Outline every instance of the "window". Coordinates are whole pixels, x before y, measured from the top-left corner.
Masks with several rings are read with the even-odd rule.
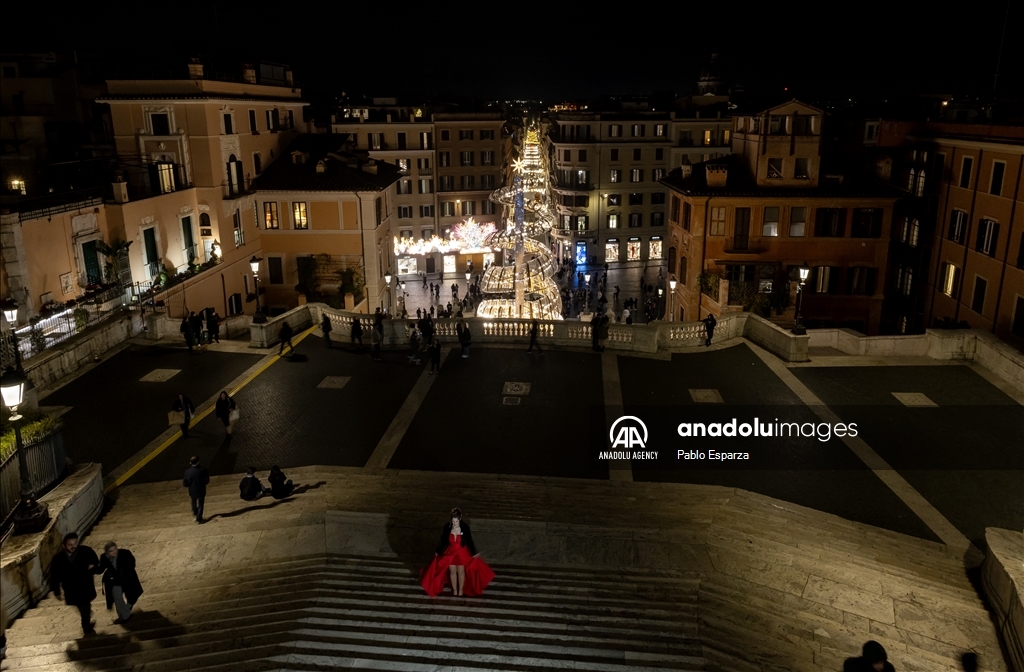
[[[258,134],[257,121],[257,116],[255,110],[248,110],[248,118],[250,130],[250,134]]]
[[[681,199],[677,196],[673,194],[671,201],[670,216],[670,220],[677,223],[680,222],[681,204]],[[683,221],[684,228],[686,228],[687,221]]]
[[[619,261],[619,244],[617,239],[610,239],[606,242],[605,249],[605,262],[615,262]]]
[[[281,257],[267,257],[267,261],[269,280],[269,284],[273,284],[277,285],[284,284],[283,261]]]
[[[562,226],[564,229],[568,229],[571,227],[572,217],[569,215],[562,215]]]
[[[419,212],[421,218],[433,218],[435,214],[434,205],[421,205],[420,208],[420,214]]]
[[[589,195],[575,195],[573,198],[572,206],[585,208],[589,206]]]
[[[651,205],[664,205],[666,201],[666,192],[655,192],[651,194]]]
[[[661,168],[657,168],[652,170],[652,180],[656,181],[660,181],[664,176],[665,170]]]
[[[614,124],[609,126],[609,137],[622,137],[622,124]]]
[[[473,151],[464,151],[460,153],[460,166],[473,166]]]
[[[589,185],[589,171],[585,170],[578,170],[576,173],[576,185]]]
[[[431,167],[429,158],[418,158],[417,161],[417,168],[418,172],[422,172],[426,171],[429,172]]]
[[[443,175],[439,177],[439,187],[441,191],[450,191],[454,190],[454,176],[450,175]]]
[[[643,169],[632,169],[630,175],[632,183],[638,183],[643,181]]]
[[[975,282],[972,300],[971,309],[978,314],[983,314],[984,308],[985,298],[987,290],[987,281],[979,276],[975,276]]]
[[[811,135],[811,117],[804,115],[796,115],[791,118],[792,128],[793,135]]]
[[[438,152],[438,165],[441,167],[451,167],[451,156],[450,152],[444,151],[446,152]]]
[[[853,210],[853,218],[851,230],[851,237],[858,238],[876,238],[881,235],[882,210],[877,208],[858,208]]]
[[[397,193],[401,195],[408,195],[412,193],[412,180],[400,180],[397,185]]]
[[[979,223],[976,246],[976,250],[990,257],[994,257],[998,240],[999,224],[993,220],[982,218]]]
[[[962,164],[959,182],[959,186],[962,188],[970,188],[971,173],[973,168],[973,157],[965,156],[962,160]]]
[[[664,148],[656,148],[655,151],[655,160],[659,161],[664,160]]]
[[[578,150],[578,161],[583,162],[587,161],[587,150]]]
[[[588,216],[584,215],[580,215],[575,217],[578,232],[579,231],[584,231],[589,229],[589,220]]]
[[[783,175],[782,173],[783,169],[783,160],[780,158],[769,158],[767,168],[767,179],[782,179]]]
[[[644,199],[644,193],[631,193],[629,196],[629,205],[634,206],[638,206],[643,205]]]
[[[620,183],[622,180],[622,171],[619,169],[612,169],[610,172],[610,183]]]
[[[654,124],[654,136],[659,137],[664,137],[666,133],[666,128],[665,124]]]
[[[279,229],[280,227],[278,212],[278,204],[275,202],[264,202],[263,206],[264,212],[264,223],[265,229]]]
[[[845,209],[823,208],[818,208],[817,215],[815,233],[815,237],[845,237]]]
[[[383,205],[383,199],[379,197],[375,199],[375,225],[378,226],[382,224],[384,216]]]
[[[152,134],[156,136],[169,136],[171,133],[169,115],[165,113],[159,114],[155,113],[150,115],[150,118]]]
[[[833,278],[832,267],[826,266],[820,266],[816,268],[814,287],[814,291],[817,293],[830,293]]]
[[[455,205],[454,201],[442,201],[440,204],[441,217],[450,217],[455,215]]]
[[[419,179],[418,182],[418,193],[422,194],[426,194],[433,193],[434,189],[434,181],[431,179]],[[451,176],[446,176],[450,179]]]
[[[865,125],[864,139],[870,141],[877,139],[878,134],[879,122],[867,122]]]
[[[722,129],[722,145],[729,145],[731,133],[730,129]]]
[[[462,216],[471,216],[475,214],[475,201],[468,200],[466,201],[462,201],[461,206],[461,212]]]
[[[944,294],[951,297],[957,292],[959,279],[959,269],[955,264],[948,262],[944,262],[942,273],[942,282],[941,289]]]
[[[779,214],[780,208],[776,206],[764,207],[763,223],[762,226],[762,236],[771,237],[775,237],[779,235]]]
[[[495,177],[493,174],[481,175],[481,188],[488,189],[493,189],[495,184]]]
[[[172,193],[175,189],[174,165],[170,163],[157,163],[156,168],[160,193]]]
[[[446,142],[450,140],[450,131],[446,129],[440,131],[440,140]]]
[[[619,228],[619,215],[614,213],[608,215],[608,229],[615,229]]]
[[[848,268],[846,274],[847,294],[854,295],[870,295],[874,294],[874,289],[876,269],[869,267],[855,266]]]
[[[472,141],[474,138],[474,131],[472,130],[461,129],[459,132],[459,141]]]
[[[771,115],[769,118],[769,134],[775,135],[780,134],[785,134],[786,130],[785,118],[781,116]]]
[[[399,150],[403,150],[407,149],[407,134],[404,132],[398,132],[397,135],[397,147]]]
[[[1024,297],[1017,296],[1016,298],[1013,322],[1011,330],[1014,335],[1019,337],[1024,338]]]
[[[631,128],[631,137],[645,137],[645,125],[641,124],[633,124]]]
[[[1024,269],[1024,234],[1022,234],[1020,240],[1020,241],[1016,266],[1019,269]]]
[[[494,129],[490,130],[480,130],[479,140],[493,140],[495,136],[494,133]]]
[[[664,212],[652,212],[651,215],[651,226],[662,226],[664,223]]]
[[[1005,162],[999,161],[994,161],[993,164],[989,193],[996,196],[1001,195],[1003,184],[1005,169]]]
[[[794,179],[809,179],[809,159],[805,158],[795,158]]]
[[[481,214],[487,215],[491,215],[495,214],[495,203],[487,198],[486,200],[482,201],[482,205]]]
[[[293,225],[294,229],[301,230],[308,229],[307,202],[295,202],[293,205]]]
[[[914,193],[916,197],[921,197],[925,194],[926,175],[926,171],[922,168],[919,173]]]
[[[608,194],[608,202],[609,206],[621,206],[621,194]]]
[[[408,239],[412,238],[412,229],[403,229],[399,231],[399,239]]]
[[[709,235],[720,236],[725,234],[726,207],[711,207],[711,219]]]
[[[434,232],[433,228],[423,228],[421,232],[421,237],[425,240],[429,240],[434,236]]]
[[[397,215],[399,219],[412,218],[413,216],[413,206],[403,205],[405,206],[398,206],[397,211]]]
[[[789,236],[794,237],[801,237],[805,236],[806,224],[806,207],[792,207],[790,210],[790,219]]]
[[[967,213],[959,210],[953,210],[951,214],[948,236],[949,240],[959,244],[963,244],[965,232]]]
[[[481,165],[489,166],[494,164],[494,151],[490,150],[486,150],[481,152]]]
[[[682,212],[682,225],[685,230],[689,231],[691,226],[692,211],[692,207],[690,203],[684,201]]]
[[[641,259],[641,243],[639,239],[635,238],[632,238],[627,241],[627,260],[632,261],[637,261]]]
[[[396,165],[401,173],[408,173],[410,168],[410,159],[396,159]]]
[[[460,175],[460,181],[461,189],[465,191],[475,189],[475,176],[471,175]]]
[[[629,218],[629,227],[633,228],[642,227],[642,217],[641,213],[630,213]]]
[[[242,226],[242,221],[240,211],[237,207],[233,215],[233,230],[234,240],[236,247],[244,246],[245,242],[244,235],[244,230]]]
[[[714,132],[710,129],[706,129],[703,133],[703,146],[709,146],[713,144],[714,136]]]
[[[432,136],[432,132],[420,132],[419,136],[420,148],[426,150],[433,149]]]
[[[649,253],[648,258],[652,260],[658,260],[662,259],[663,244],[660,237],[652,237],[649,243]]]
[[[368,150],[381,150],[383,146],[383,133],[368,133]]]
[[[632,156],[634,161],[642,161],[642,148],[634,148]]]
[[[920,230],[919,220],[915,218],[911,221],[909,236],[907,243],[912,247],[917,247],[919,238]]]

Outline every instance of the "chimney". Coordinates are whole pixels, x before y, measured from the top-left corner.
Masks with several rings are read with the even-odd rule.
[[[708,187],[725,187],[727,182],[728,166],[721,164],[706,164],[706,181]]]
[[[684,155],[682,159],[681,166],[681,176],[684,180],[692,176],[692,165],[688,157]]]
[[[392,115],[391,113],[387,113],[386,118],[387,123],[391,123],[392,121]]]
[[[285,78],[288,85],[291,86],[294,84],[293,72],[288,68],[285,72]]]
[[[127,184],[123,180],[122,176],[118,176],[116,180],[113,184],[113,194],[114,202],[120,204],[127,203],[129,199],[128,198]]]
[[[204,66],[198,58],[192,58],[189,65],[189,77],[193,80],[199,80],[204,78]]]
[[[326,172],[326,165],[325,160],[321,160],[317,163],[316,168],[316,172],[318,173],[322,173]]]
[[[256,70],[252,64],[243,64],[242,68],[242,72],[243,82],[250,84],[256,84]]]
[[[363,171],[376,175],[377,173],[377,162],[374,160],[372,160],[361,166]]]

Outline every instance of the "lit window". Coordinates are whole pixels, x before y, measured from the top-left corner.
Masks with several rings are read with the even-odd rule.
[[[831,267],[825,266],[821,266],[816,269],[817,271],[815,281],[815,292],[820,293],[828,293],[829,291],[831,276]]]
[[[450,217],[455,215],[455,203],[452,201],[443,201],[440,205],[441,216],[446,217]]]
[[[26,195],[26,185],[24,180],[18,178],[14,178],[10,180],[10,190],[21,194],[22,195]]]
[[[641,243],[639,239],[630,239],[627,243],[627,260],[632,261],[636,261],[641,259]]]
[[[605,248],[605,262],[614,262],[619,261],[619,244],[617,240],[613,239],[607,241]]]
[[[397,187],[397,193],[401,195],[407,195],[412,193],[411,180],[399,180]]]
[[[805,236],[806,222],[806,207],[792,207],[790,213],[790,222],[789,235],[792,237],[801,237]]]
[[[911,293],[912,282],[913,278],[913,269],[908,267],[905,271],[903,278],[903,294],[909,297]]]
[[[279,229],[278,204],[275,202],[264,202],[265,229]]]
[[[704,130],[703,143],[705,146],[709,146],[713,144],[713,131],[710,129]]]
[[[160,193],[169,193],[175,191],[174,176],[174,165],[169,163],[157,163],[157,169]]]
[[[919,233],[920,227],[918,219],[915,218],[912,222],[910,228],[908,243],[911,247],[917,247],[919,238]]]
[[[943,267],[942,280],[942,292],[948,296],[952,297],[956,290],[958,282],[959,270],[957,266],[949,262],[945,262]]]
[[[665,124],[655,124],[654,129],[654,136],[659,137],[665,137]]]
[[[643,181],[643,169],[631,169],[631,182],[638,183]]]
[[[661,239],[657,238],[652,238],[649,243],[649,253],[648,258],[652,260],[658,260],[662,259],[662,252],[663,248]]]
[[[619,214],[608,214],[608,229],[615,229],[619,228]]]
[[[762,229],[762,236],[771,237],[779,236],[778,230],[779,216],[779,207],[774,206],[770,207],[765,207]]]
[[[295,229],[308,229],[307,204],[304,202],[295,202],[293,205],[293,221]]]
[[[406,173],[409,171],[410,163],[410,159],[399,159],[395,162],[400,172]]]
[[[622,171],[619,169],[612,169],[610,172],[610,183],[618,183],[622,181]]]
[[[631,129],[632,137],[645,137],[645,125],[641,124],[634,124]]]
[[[577,225],[577,230],[581,231],[585,231],[589,229],[589,220],[588,216],[584,215],[580,215],[575,218]]]

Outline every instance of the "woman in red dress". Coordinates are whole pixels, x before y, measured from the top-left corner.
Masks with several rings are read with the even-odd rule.
[[[468,524],[462,520],[462,513],[458,507],[451,510],[451,521],[445,524],[435,555],[431,563],[421,571],[421,584],[427,594],[433,597],[443,592],[446,585],[451,587],[453,596],[479,596],[495,576],[490,567],[479,557]]]

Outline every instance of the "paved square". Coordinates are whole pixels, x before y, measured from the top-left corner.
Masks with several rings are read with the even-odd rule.
[[[140,382],[165,382],[173,377],[181,371],[180,369],[155,369],[141,378],[140,377]]]
[[[724,403],[722,396],[717,389],[690,389],[689,392],[692,399],[695,403]]]
[[[530,391],[531,383],[525,382],[505,382],[504,385],[502,394],[507,395],[528,395]]]
[[[912,407],[935,407],[938,405],[924,394],[916,392],[894,392],[891,394],[905,406]]]
[[[316,386],[321,389],[341,389],[347,384],[352,377],[342,376],[327,376]]]

